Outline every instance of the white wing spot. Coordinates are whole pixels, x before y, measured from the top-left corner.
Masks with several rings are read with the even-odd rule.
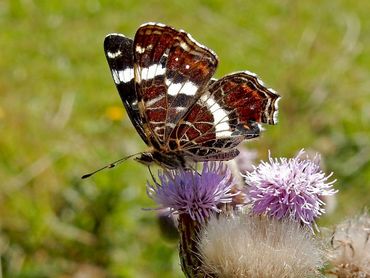
[[[182,83],[173,83],[169,85],[168,90],[168,94],[172,96],[176,96],[179,92],[181,90],[182,84]]]
[[[190,82],[186,82],[184,83],[170,83],[168,87],[168,94],[172,96],[176,96],[179,94],[183,94],[189,96],[194,96],[196,93],[198,89],[198,88],[194,83]]]
[[[198,88],[194,83],[190,82],[186,82],[182,88],[180,92],[180,93],[190,96],[194,96],[196,93],[198,89]]]
[[[124,70],[119,72],[120,74],[120,79],[121,77],[121,72],[123,76],[122,75],[123,82],[125,82],[126,83],[131,81],[134,77],[134,73],[132,68],[127,68]]]
[[[184,42],[182,42],[180,43],[181,49],[182,47],[185,51],[189,51],[190,49],[188,45]]]
[[[131,81],[134,77],[134,73],[132,68],[125,68],[127,69],[117,71],[113,69],[112,71],[112,75],[115,83],[118,84],[123,83],[127,83]]]
[[[180,106],[175,108],[176,112],[181,112],[185,110],[187,110],[187,108],[186,107],[182,107]]]
[[[122,52],[119,50],[116,52],[107,52],[107,56],[112,59],[117,57],[121,56]]]
[[[207,95],[203,95],[201,99],[205,102],[211,113],[213,114],[216,132],[216,137],[226,137],[231,136],[232,132],[230,131],[230,127],[228,123],[229,119],[229,118],[226,111],[220,107],[220,106],[213,98],[209,98]]]
[[[258,76],[254,73],[247,70],[245,70],[244,73],[246,73],[246,74],[251,76],[254,77],[258,78]]]
[[[149,22],[142,24],[140,27],[140,28],[146,26],[150,26],[152,25],[162,27],[166,27],[166,25],[161,23],[153,22]]]
[[[163,68],[161,64],[153,64],[147,68],[143,68],[141,72],[141,79],[144,80],[149,80],[154,78],[157,76],[164,75],[166,71],[166,69],[164,66]]]
[[[185,65],[185,69],[189,69],[190,67],[190,65]]]
[[[113,69],[112,72],[112,74],[115,84],[120,84],[120,80],[119,78],[118,71]]]
[[[138,45],[137,45],[135,49],[136,51],[137,52],[141,54],[143,54],[145,52],[146,48],[143,48]]]
[[[172,81],[166,78],[165,77],[165,82],[166,86],[170,86],[172,82]]]
[[[281,98],[279,98],[281,97],[277,98],[274,104],[275,112],[273,114],[273,119],[274,123],[277,123],[278,121],[278,104]]]

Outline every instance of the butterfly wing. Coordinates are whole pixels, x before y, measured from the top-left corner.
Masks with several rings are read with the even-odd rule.
[[[166,162],[169,157],[185,160],[189,158],[193,161],[222,160],[230,160],[238,154],[236,146],[244,140],[260,136],[260,123],[276,124],[279,95],[272,90],[266,88],[260,80],[254,74],[247,72],[239,72],[228,75],[218,80],[211,79],[216,69],[218,61],[216,56],[212,51],[196,42],[188,33],[160,24],[149,23],[141,26],[138,30],[133,41],[120,34],[112,34],[107,36],[104,43],[105,53],[116,85],[123,103],[132,122],[140,135],[145,142],[153,147],[159,157],[155,160],[165,165],[170,165]]]
[[[192,106],[202,94],[215,71],[217,66],[217,58],[215,54],[205,47],[200,45],[185,32],[176,30],[168,26],[157,24],[149,23],[140,27],[135,35],[134,44],[134,73],[136,84],[136,89],[139,105],[139,110],[145,125],[151,134],[150,140],[156,149],[166,148],[169,137],[175,127],[188,111],[188,108]]]
[[[139,113],[138,104],[138,98],[135,89],[134,69],[133,46],[133,40],[120,34],[108,34],[104,41],[104,50],[111,72],[113,79],[115,83],[121,99],[130,118],[137,131],[145,143],[149,144],[148,140],[143,127],[143,120]]]
[[[213,99],[215,103],[227,112],[236,122],[232,122],[231,128],[234,132],[236,125],[252,122],[261,123],[265,123],[273,125],[277,123],[278,103],[280,97],[274,90],[266,88],[263,82],[253,73],[245,71],[231,74],[220,79],[211,84],[205,96],[206,101]]]
[[[195,161],[218,160],[229,160],[236,156],[239,152],[234,148],[244,140],[259,136],[260,132],[260,123],[276,124],[277,120],[277,115],[279,95],[271,89],[267,89],[259,79],[254,74],[247,72],[239,72],[231,74],[211,83],[208,89],[191,108],[186,116],[181,120],[171,136],[172,145],[177,149],[181,150]]]

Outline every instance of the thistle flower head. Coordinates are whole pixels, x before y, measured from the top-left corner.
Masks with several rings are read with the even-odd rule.
[[[218,277],[233,278],[250,277],[314,277],[318,274],[318,270],[323,266],[322,245],[312,234],[307,227],[303,227],[297,222],[287,219],[283,221],[267,217],[250,216],[241,214],[230,217],[221,214],[218,218],[212,216],[202,231],[199,238],[199,252],[204,263],[203,268],[209,273],[215,274]]]
[[[332,195],[337,192],[331,187],[335,181],[328,181],[332,174],[326,175],[321,171],[317,157],[313,161],[301,158],[305,151],[301,150],[295,158],[269,158],[269,162],[262,162],[251,172],[246,173],[245,178],[246,183],[249,187],[248,192],[252,205],[252,213],[261,214],[265,213],[278,219],[285,217],[291,218],[309,225],[313,223],[315,218],[324,213],[322,196]]]
[[[336,277],[370,277],[370,217],[366,211],[365,213],[352,219],[348,219],[337,226],[334,232],[330,237],[331,247],[326,254],[331,266],[327,272],[338,276]]]
[[[194,221],[203,222],[213,212],[221,212],[217,206],[222,203],[228,203],[232,202],[232,197],[238,193],[232,193],[232,188],[234,181],[231,172],[224,164],[216,162],[203,163],[203,168],[201,173],[194,171],[190,171],[182,169],[174,170],[164,170],[159,172],[159,183],[156,182],[152,185],[148,183],[147,188],[148,195],[159,204],[160,208],[169,208],[170,212],[181,214],[188,214]]]

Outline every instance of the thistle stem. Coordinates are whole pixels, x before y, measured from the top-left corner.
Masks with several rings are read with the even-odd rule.
[[[198,247],[197,239],[201,230],[201,224],[193,220],[190,216],[186,214],[179,215],[179,224],[178,226],[180,237],[179,253],[181,264],[182,270],[187,278],[203,278],[205,277],[210,278],[215,276],[209,274],[204,271],[202,267],[202,262],[200,258]]]

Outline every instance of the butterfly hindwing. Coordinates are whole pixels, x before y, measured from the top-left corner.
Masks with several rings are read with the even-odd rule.
[[[227,111],[231,113],[236,113],[233,117],[237,120],[237,124],[242,124],[252,122],[272,124],[276,124],[277,120],[277,104],[280,97],[276,92],[271,89],[266,88],[261,80],[254,74],[250,72],[245,71],[243,72],[239,72],[228,75],[214,82],[208,89],[209,95]]]
[[[226,76],[216,81],[212,81],[206,92],[201,97],[191,108],[189,112],[176,128],[171,137],[172,140],[176,140],[178,144],[177,148],[181,149],[188,153],[198,161],[211,160],[225,160],[221,158],[237,155],[234,148],[244,140],[259,136],[260,132],[259,123],[276,124],[277,104],[279,97],[273,90],[267,89],[259,79],[254,74],[247,72],[238,72]]]

